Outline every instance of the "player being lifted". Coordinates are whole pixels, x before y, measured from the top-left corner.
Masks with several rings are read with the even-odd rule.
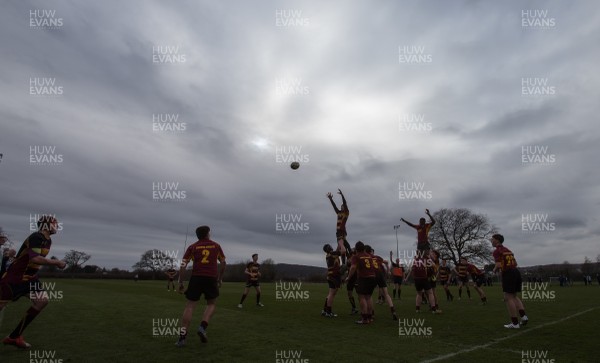
[[[470,275],[472,280],[475,285],[473,286],[478,293],[483,304],[486,304],[487,302],[486,296],[481,286],[482,286],[485,281],[485,273],[477,268],[477,267],[470,263],[469,263],[467,259],[463,257],[460,261],[467,265],[467,270]]]
[[[207,335],[206,331],[210,320],[216,308],[216,300],[219,295],[219,291],[226,265],[225,256],[220,245],[216,242],[210,239],[210,228],[207,226],[201,226],[196,229],[196,235],[199,240],[188,247],[183,257],[179,274],[179,291],[183,293],[184,287],[182,280],[187,266],[190,261],[193,261],[192,275],[189,282],[185,294],[187,301],[183,314],[181,331],[179,339],[176,344],[179,348],[184,346],[191,321],[193,313],[203,293],[207,303],[202,319],[201,323],[197,330],[197,333],[203,343],[207,343]]]
[[[326,253],[327,275],[327,280],[329,287],[328,295],[325,301],[324,308],[322,312],[322,316],[329,317],[336,317],[337,315],[332,312],[332,305],[336,294],[341,285],[340,255],[340,251],[334,250],[330,244],[325,244],[322,249]]]
[[[172,267],[171,267],[164,273],[167,275],[168,279],[167,287],[167,291],[169,291],[171,286],[173,291],[176,291],[175,282],[174,284],[174,279],[177,274],[177,271]]]
[[[332,205],[337,216],[336,231],[336,237],[338,245],[338,249],[341,253],[342,257],[342,263],[345,264],[346,258],[350,256],[351,247],[347,240],[346,222],[347,222],[349,215],[349,211],[348,207],[347,202],[341,190],[337,189],[342,199],[342,203],[339,210],[333,200],[333,194],[328,191],[327,197],[330,201]]]
[[[521,291],[522,282],[521,275],[517,267],[517,263],[513,253],[507,248],[503,246],[504,238],[501,234],[494,234],[490,240],[492,245],[495,249],[493,255],[495,261],[494,274],[498,271],[502,271],[502,287],[504,294],[504,299],[512,321],[508,324],[504,325],[505,328],[514,329],[527,324],[529,319],[526,314],[522,301],[518,298],[517,293]],[[517,316],[517,312],[521,319],[519,323]]]
[[[425,209],[426,213],[430,219],[430,223],[426,223],[426,218],[420,218],[418,226],[407,221],[403,218],[400,220],[405,223],[411,227],[417,230],[417,250],[429,250],[430,248],[428,236],[430,229],[434,226],[436,222],[429,212],[429,209]]]
[[[449,288],[449,283],[451,275],[451,269],[447,266],[447,262],[445,258],[442,258],[440,267],[439,267],[437,279],[443,287],[447,298],[447,301],[451,301],[453,300],[453,296],[450,291]]]
[[[400,263],[400,259],[396,257],[396,262],[393,262],[393,253],[394,252],[390,251],[390,260],[392,267],[391,272],[392,270],[392,276],[394,285],[393,294],[393,298],[396,298],[396,292],[398,296],[399,301],[401,297],[401,287],[403,282],[404,272],[404,267]]]
[[[244,272],[247,278],[247,282],[242,296],[239,305],[238,303],[238,308],[242,308],[242,305],[247,296],[249,292],[250,287],[254,287],[256,292],[256,304],[259,308],[265,306],[260,302],[261,292],[259,281],[261,274],[259,270],[261,265],[257,262],[258,260],[258,254],[252,254],[252,261],[248,263]]]
[[[54,265],[61,269],[66,266],[65,261],[46,258],[52,245],[51,235],[55,234],[58,229],[58,222],[56,218],[50,215],[42,215],[37,222],[38,231],[29,235],[20,248],[14,261],[0,280],[0,315],[9,302],[15,301],[24,296],[30,299],[32,304],[14,330],[2,342],[6,345],[12,345],[24,349],[31,348],[30,344],[25,341],[22,335],[25,329],[48,304],[48,297],[38,277],[39,268],[44,265]]]

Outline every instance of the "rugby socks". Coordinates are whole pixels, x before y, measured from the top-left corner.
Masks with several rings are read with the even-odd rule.
[[[32,307],[30,307],[27,311],[25,316],[22,319],[15,329],[9,336],[12,339],[16,339],[17,337],[21,336],[26,327],[29,325],[40,312]]]
[[[244,304],[243,303],[247,296],[247,294],[243,294],[241,299],[240,304]]]
[[[203,329],[206,330],[207,330],[208,326],[208,322],[203,320],[202,322],[201,320],[201,324],[200,324]]]
[[[512,324],[517,325],[519,325],[519,322],[517,317],[511,317],[511,320]]]
[[[323,310],[327,311],[327,303],[328,299],[326,297],[325,299],[324,306]]]
[[[396,289],[393,289],[393,297],[395,300],[396,296]]]
[[[481,298],[481,301],[484,303],[488,302],[487,301],[487,299],[485,296]],[[522,314],[521,316],[523,316]]]
[[[471,298],[471,293],[469,288],[467,286],[467,294],[469,298],[470,300]]]
[[[257,306],[260,302],[260,298],[261,294],[259,293],[257,293],[256,296],[256,300]]]
[[[357,309],[356,308],[356,306],[354,296],[349,296],[349,300],[351,304],[353,310]]]
[[[525,310],[521,309],[517,312],[519,312],[520,317],[522,317],[526,315]]]

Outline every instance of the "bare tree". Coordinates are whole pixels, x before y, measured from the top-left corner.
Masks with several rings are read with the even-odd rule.
[[[84,252],[73,250],[71,250],[65,254],[64,260],[66,264],[66,268],[72,273],[77,269],[82,267],[82,265],[90,259],[92,256]]]
[[[173,266],[174,262],[174,258],[168,255],[157,249],[155,249],[146,251],[141,257],[140,260],[132,266],[135,270],[150,271],[153,273],[153,278],[156,279],[158,272],[163,271]]]
[[[429,238],[432,248],[439,250],[441,255],[457,264],[461,257],[467,258],[470,262],[483,264],[493,262],[492,253],[492,249],[489,239],[493,234],[497,233],[497,228],[488,220],[487,216],[474,213],[468,209],[444,209],[437,211],[433,214],[434,218],[437,222],[430,232]]]

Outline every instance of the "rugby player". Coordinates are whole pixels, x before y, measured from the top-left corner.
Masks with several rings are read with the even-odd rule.
[[[376,272],[378,268],[376,259],[372,258],[370,254],[366,253],[364,242],[358,241],[355,245],[356,253],[351,260],[351,267],[348,275],[351,276],[355,273],[357,274],[357,287],[356,289],[359,296],[359,301],[361,308],[361,320],[356,321],[357,324],[368,324],[372,322],[372,313],[373,309],[372,294],[377,285],[376,276]]]
[[[430,229],[434,226],[436,222],[429,212],[429,209],[426,209],[426,215],[430,217],[430,222],[426,223],[426,218],[420,218],[418,226],[409,222],[402,218],[400,220],[416,230],[417,232],[417,250],[429,250],[430,248],[428,236]]]
[[[441,283],[445,291],[447,299],[447,301],[451,301],[453,300],[453,296],[450,291],[449,288],[449,283],[451,274],[451,270],[450,269],[447,265],[447,263],[446,259],[442,258],[441,261],[441,266],[439,267],[437,280]]]
[[[426,251],[417,251],[414,257],[412,268],[408,273],[406,279],[412,274],[414,279],[415,286],[416,292],[417,290],[415,305],[416,303],[416,312],[419,313],[422,300],[422,293],[427,294],[428,299],[431,310],[434,314],[442,313],[442,311],[437,309],[435,299],[432,292],[429,279],[428,277],[433,263],[429,257]]]
[[[462,257],[462,262],[467,264],[467,270],[470,275],[472,280],[475,285],[474,288],[478,293],[482,302],[484,305],[488,302],[485,294],[481,286],[485,283],[485,273],[472,264],[468,262],[466,258]]]
[[[327,275],[327,280],[329,287],[328,295],[326,299],[322,315],[326,317],[335,317],[338,315],[332,312],[332,304],[337,292],[341,285],[340,256],[341,252],[333,249],[330,244],[325,244],[322,249],[326,253]]]
[[[239,305],[238,303],[238,308],[242,308],[242,305],[247,296],[249,292],[250,287],[254,287],[256,292],[256,304],[259,308],[265,306],[260,302],[261,292],[259,281],[261,274],[259,270],[261,265],[257,262],[258,260],[258,254],[252,254],[252,261],[248,263],[244,272],[247,278],[247,282],[242,296]]]
[[[350,256],[351,247],[347,240],[346,222],[347,222],[350,213],[348,207],[347,202],[341,190],[337,189],[342,199],[342,203],[339,210],[333,200],[333,194],[328,191],[327,197],[331,203],[337,216],[336,229],[336,237],[338,245],[338,249],[341,253],[342,257],[342,263],[345,264],[346,262],[346,257]]]
[[[463,258],[459,258],[459,263],[455,265],[454,272],[457,277],[459,288],[458,287],[459,295],[459,300],[463,299],[462,298],[462,287],[465,286],[469,300],[471,299],[471,294],[468,283],[469,279],[468,274],[468,267],[466,263],[463,263]]]
[[[177,271],[172,267],[171,267],[164,273],[168,276],[167,291],[169,291],[172,284],[172,290],[175,291],[176,291],[175,282],[174,284],[174,279],[177,274]]]
[[[397,293],[399,301],[401,298],[401,288],[403,280],[404,272],[404,267],[400,263],[400,259],[397,257],[396,262],[393,262],[393,253],[394,252],[390,251],[390,260],[392,267],[391,272],[392,270],[392,276],[394,285],[393,294],[393,298],[395,299]]]
[[[388,262],[381,257],[375,254],[375,252],[370,245],[365,245],[365,252],[371,255],[376,262],[376,267],[378,267],[376,274],[376,281],[379,288],[379,296],[383,296],[382,300],[386,302],[389,308],[392,315],[392,320],[398,320],[398,319],[392,299],[387,291],[387,287],[386,278],[388,274]],[[372,313],[374,316],[374,311]]]

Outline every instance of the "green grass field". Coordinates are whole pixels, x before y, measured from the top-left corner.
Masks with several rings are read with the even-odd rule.
[[[32,362],[30,354],[54,354],[55,362],[153,362],[339,362],[420,362],[446,355],[440,362],[526,362],[522,356],[523,350],[539,358],[546,351],[546,362],[598,362],[596,329],[600,324],[600,288],[596,285],[591,287],[575,286],[570,288],[548,287],[555,292],[555,299],[548,301],[524,301],[531,323],[520,330],[507,330],[501,326],[509,321],[498,285],[485,289],[489,303],[482,307],[473,289],[473,300],[467,300],[464,291],[462,301],[447,302],[443,298],[440,304],[444,314],[432,315],[426,307],[419,315],[414,312],[414,286],[404,286],[401,302],[394,301],[400,318],[405,324],[413,324],[417,318],[431,331],[431,335],[400,336],[398,322],[392,320],[387,306],[376,305],[376,321],[364,327],[353,323],[358,317],[348,315],[350,308],[345,289],[339,292],[334,305],[338,318],[323,318],[320,313],[327,290],[326,284],[302,284],[300,291],[308,291],[308,300],[294,301],[277,300],[275,284],[262,284],[264,308],[255,307],[254,292],[249,295],[242,309],[236,308],[243,288],[243,283],[224,283],[208,332],[209,342],[202,345],[196,334],[190,334],[185,348],[174,347],[176,336],[153,336],[153,320],[180,319],[185,302],[183,295],[166,291],[165,282],[146,281],[56,280],[56,291],[62,292],[62,299],[51,303],[26,331],[26,340],[34,346],[30,352],[0,345],[0,362]],[[5,309],[0,335],[7,336],[30,304],[24,298]],[[195,312],[192,328],[198,326],[204,307],[202,303]],[[544,362],[532,358],[529,362]],[[451,290],[457,296],[457,288]]]

